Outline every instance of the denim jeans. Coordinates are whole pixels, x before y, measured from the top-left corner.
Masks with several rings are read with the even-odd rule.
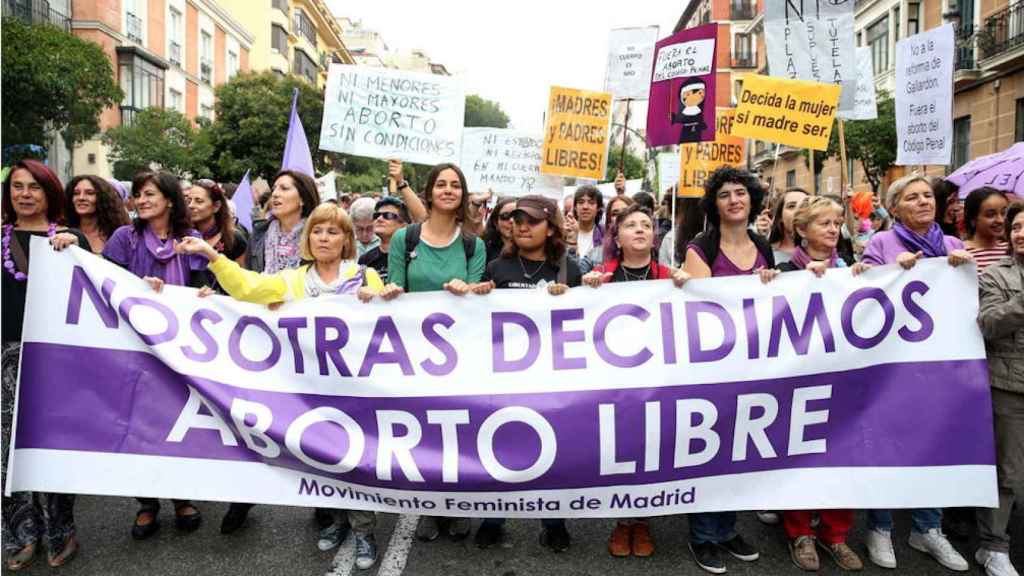
[[[690,540],[693,544],[716,543],[724,543],[736,537],[737,533],[735,528],[737,517],[737,512],[713,512],[709,513],[696,513],[687,515],[690,529]]]
[[[942,513],[941,509],[915,509],[911,511],[912,527],[913,532],[924,533],[931,529],[941,529],[942,519]],[[893,528],[892,510],[868,510],[868,527],[872,529],[891,532]]]

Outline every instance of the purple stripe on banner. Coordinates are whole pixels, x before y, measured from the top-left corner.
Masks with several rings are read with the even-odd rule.
[[[230,404],[235,398],[267,405],[274,418],[268,435],[281,447],[280,455],[265,462],[306,472],[332,475],[305,465],[286,449],[285,432],[297,417],[319,406],[342,410],[364,429],[367,442],[357,469],[333,476],[355,484],[402,489],[480,491],[510,489],[548,489],[641,484],[776,469],[825,467],[994,465],[994,451],[987,363],[983,360],[893,364],[835,373],[721,384],[598,391],[432,397],[366,398],[256,391],[177,374],[150,354],[28,342],[23,348],[23,371],[16,447],[154,455],[208,459],[261,461],[262,457],[246,448],[236,430],[237,447],[224,446],[218,431],[191,429],[180,443],[165,441],[189,395],[186,384],[193,386],[229,420]],[[508,406],[525,406],[541,414],[554,429],[558,450],[549,471],[535,479],[513,485],[493,479],[481,463],[477,440],[482,424],[493,412]],[[392,482],[376,478],[377,412],[381,410],[407,411],[419,422],[423,437],[410,453],[425,481],[409,481],[396,459],[392,461]],[[717,408],[718,450],[710,460],[676,468],[676,405],[682,399]],[[538,434],[526,424],[512,422],[498,428],[493,440],[495,458],[508,469],[521,470],[533,465],[541,450]],[[808,401],[806,411],[828,410],[827,421],[803,427],[803,442],[826,439],[826,452],[794,454],[790,428],[794,392],[831,384],[831,397]],[[764,441],[748,438],[741,458],[734,443],[738,395],[756,395],[744,397],[752,403],[777,401],[778,415],[764,430]],[[442,426],[427,422],[427,410],[468,410],[469,424],[458,425],[458,484],[442,482]],[[335,423],[319,423],[307,428],[300,445],[308,455],[325,462],[339,462],[349,448],[347,436]],[[635,462],[636,473],[600,475],[599,404],[615,406],[615,459]],[[659,465],[645,472],[645,404],[649,402],[660,402],[660,425],[650,429],[660,435]],[[756,422],[766,410],[756,406],[740,411]],[[689,440],[689,452],[698,453],[706,446],[702,439]],[[397,424],[394,434],[402,437],[408,430]]]

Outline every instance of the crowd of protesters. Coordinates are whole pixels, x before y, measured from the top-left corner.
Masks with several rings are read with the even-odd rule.
[[[419,192],[405,178],[401,162],[389,161],[390,194],[323,201],[311,176],[286,169],[273,176],[265,190],[255,189],[256,216],[250,230],[238,223],[228,187],[209,180],[186,182],[164,171],[141,172],[127,186],[92,175],[75,176],[66,187],[43,163],[25,159],[11,166],[3,182],[2,311],[3,472],[6,477],[26,296],[31,236],[46,236],[56,251],[76,244],[138,275],[157,292],[166,284],[195,287],[200,297],[216,294],[275,307],[288,300],[346,294],[364,301],[380,298],[400,307],[403,292],[445,291],[460,296],[509,289],[543,289],[553,295],[615,283],[667,279],[683,289],[690,279],[754,274],[767,284],[782,273],[823,275],[830,268],[845,268],[852,277],[885,263],[910,269],[922,258],[943,258],[951,267],[974,263],[979,274],[980,312],[978,319],[988,355],[997,456],[999,507],[975,510],[969,524],[962,512],[945,511],[960,521],[953,529],[941,509],[912,510],[909,546],[926,553],[947,569],[966,572],[968,563],[945,535],[965,537],[966,526],[977,530],[980,546],[974,556],[990,576],[1016,576],[1009,558],[1009,525],[1014,506],[1024,507],[1024,204],[994,188],[978,188],[961,200],[952,183],[911,174],[894,181],[882,195],[817,196],[799,188],[773,190],[744,169],[722,168],[709,176],[702,199],[669,199],[658,209],[651,194],[625,195],[622,175],[615,181],[616,195],[605,199],[598,187],[582,185],[561,204],[545,197],[493,198],[489,192],[469,190],[464,173],[453,163],[433,167]],[[44,551],[51,567],[64,565],[77,552],[73,495],[20,493],[3,498],[3,543],[9,571],[23,568]],[[763,523],[782,523],[794,564],[803,570],[819,570],[821,550],[843,570],[862,570],[864,562],[846,539],[854,523],[853,510],[757,512]],[[696,563],[710,573],[725,573],[727,556],[749,563],[759,558],[758,549],[737,530],[737,511],[689,514],[689,548]],[[354,534],[357,566],[366,570],[377,561],[376,514],[368,511],[315,510],[320,529],[317,545],[325,551]],[[650,556],[656,549],[646,518],[617,521],[607,543],[612,556]],[[872,564],[895,569],[891,511],[869,510],[863,547]],[[471,536],[469,518],[423,517],[415,534],[421,541]],[[135,539],[147,539],[159,530],[160,500],[142,497],[130,532]],[[558,553],[570,548],[570,530],[564,518],[542,520],[540,543]],[[188,500],[173,500],[175,528],[192,532],[203,523],[200,508]],[[500,518],[481,521],[473,539],[480,548],[492,547],[507,537]],[[253,505],[234,502],[220,523],[223,534],[243,529]]]

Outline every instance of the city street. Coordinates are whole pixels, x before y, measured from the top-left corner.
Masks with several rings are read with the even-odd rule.
[[[340,549],[320,553],[316,547],[316,532],[310,509],[288,507],[254,507],[246,528],[232,536],[221,536],[217,529],[226,504],[201,502],[205,524],[195,533],[186,535],[174,531],[170,503],[165,503],[161,513],[162,529],[150,541],[134,542],[128,532],[136,508],[134,500],[126,498],[79,497],[76,512],[81,549],[79,557],[58,573],[70,576],[94,576],[126,575],[171,576],[345,575],[361,573],[353,566],[354,556],[351,536]],[[412,540],[415,518],[381,514],[377,534],[381,560],[364,574],[434,576],[533,576],[547,574],[590,576],[613,574],[617,576],[704,574],[692,561],[685,544],[686,520],[681,517],[658,518],[651,522],[657,552],[650,558],[615,559],[606,554],[605,543],[614,521],[608,520],[568,521],[573,540],[569,552],[555,555],[538,545],[539,522],[525,520],[509,521],[506,544],[500,548],[479,551],[469,539],[460,543],[441,539],[429,544]],[[781,527],[764,526],[750,513],[741,515],[740,530],[760,547],[761,560],[748,564],[729,559],[729,574],[792,575],[801,573],[790,561]],[[849,540],[868,565],[863,574],[933,575],[953,574],[905,544],[910,521],[907,513],[898,513],[895,543],[900,569],[892,572],[869,565],[863,545],[863,514],[858,515],[858,525]],[[1016,516],[1013,523],[1013,563],[1024,566],[1024,517]],[[53,574],[41,555],[25,574]],[[831,560],[822,554],[822,574],[840,574]],[[973,543],[955,543],[964,556],[973,555]],[[983,574],[970,557],[972,574]]]

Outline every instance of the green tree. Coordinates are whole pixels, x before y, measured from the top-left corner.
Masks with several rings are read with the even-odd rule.
[[[110,156],[113,163],[113,173],[118,179],[128,180],[138,171],[154,165],[182,177],[202,177],[211,175],[207,163],[212,149],[206,136],[182,114],[175,110],[163,108],[147,108],[137,113],[131,124],[109,129],[104,136],[104,140],[110,147]]]
[[[464,127],[480,127],[507,128],[509,123],[509,118],[498,103],[488,100],[476,95],[466,95],[465,104]]]
[[[269,178],[280,169],[289,122],[293,89],[299,88],[298,110],[314,161],[314,167],[319,173],[326,170],[325,154],[319,152],[319,138],[323,113],[323,95],[318,89],[301,79],[268,71],[260,73],[246,73],[237,75],[216,89],[216,118],[207,132],[212,149],[210,165],[216,178],[221,181],[239,181],[247,169],[251,170],[253,179],[259,176]]]
[[[897,154],[897,139],[895,121],[895,102],[887,93],[879,92],[877,99],[878,118],[871,120],[848,121],[844,124],[845,140],[848,157],[860,162],[865,174],[865,178],[872,187],[873,192],[878,194],[880,184],[889,170],[894,165]],[[838,128],[833,128],[827,154],[832,157],[839,159]]]
[[[636,156],[627,150],[623,171],[627,180],[630,179],[641,179],[645,177],[645,163],[643,159]],[[622,154],[622,145],[610,147],[605,179],[607,181],[613,181],[618,173]]]
[[[20,144],[45,144],[47,131],[60,132],[69,148],[90,138],[99,131],[99,116],[103,109],[115,105],[123,98],[123,93],[114,80],[113,69],[107,56],[99,45],[81,39],[54,26],[43,24],[30,25],[13,18],[4,18],[2,22],[2,52],[3,72],[2,147]]]

